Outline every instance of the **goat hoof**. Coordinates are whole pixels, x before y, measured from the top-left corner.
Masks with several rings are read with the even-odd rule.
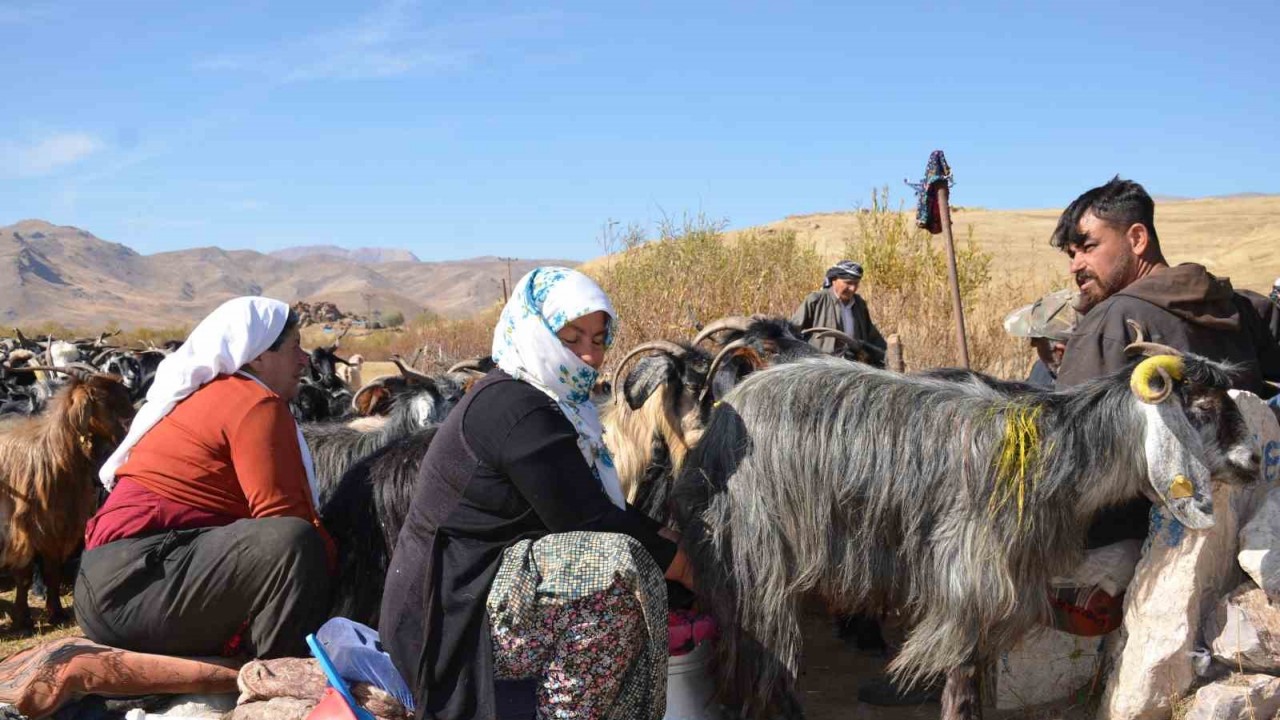
[[[59,626],[68,623],[71,619],[70,615],[64,610],[57,610],[59,611],[48,612],[46,616],[46,621],[53,626]]]
[[[11,623],[8,634],[14,637],[28,637],[34,634],[34,626],[29,618],[25,620],[15,620]]]

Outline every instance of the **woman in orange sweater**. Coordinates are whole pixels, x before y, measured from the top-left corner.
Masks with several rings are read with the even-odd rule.
[[[227,301],[197,326],[183,346],[165,359],[125,441],[104,466],[100,477],[112,494],[86,528],[86,546],[75,588],[75,611],[80,627],[96,642],[136,651],[181,655],[242,655],[268,657],[306,654],[304,637],[325,619],[335,548],[319,522],[310,457],[288,406],[307,367],[307,355],[301,350],[297,319],[285,303],[267,298],[243,297]]]

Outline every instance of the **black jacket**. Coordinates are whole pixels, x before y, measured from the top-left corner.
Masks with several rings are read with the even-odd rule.
[[[495,715],[492,646],[486,608],[487,596],[501,562],[502,551],[519,540],[570,531],[624,532],[640,541],[662,569],[670,566],[676,545],[656,534],[661,526],[633,508],[619,509],[607,496],[577,448],[575,430],[548,395],[496,369],[478,382],[440,427],[424,459],[407,518],[398,539],[385,583],[379,631],[386,650],[414,693],[417,718],[491,718]]]

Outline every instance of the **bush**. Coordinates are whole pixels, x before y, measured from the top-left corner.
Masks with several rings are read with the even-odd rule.
[[[397,328],[403,326],[405,322],[405,318],[403,312],[396,310],[386,314],[382,318],[382,322],[385,327],[392,328]]]
[[[844,255],[861,263],[866,271],[859,292],[867,299],[874,322],[886,337],[894,332],[900,336],[908,369],[960,366],[945,246],[944,241],[915,226],[913,214],[888,209],[888,190],[872,193],[871,206],[858,215],[859,225],[856,235],[845,240]],[[1028,278],[994,282],[991,270],[992,255],[977,247],[971,226],[967,237],[956,240],[956,261],[972,368],[998,376],[1022,379],[1035,356],[1024,339],[1009,337],[1003,330],[1002,317],[1019,305],[1030,302],[1047,290]]]
[[[724,224],[701,217],[687,218],[678,227],[668,221],[659,226],[658,237],[650,242],[635,225],[617,237],[604,238],[605,250],[616,253],[586,270],[608,294],[619,317],[619,331],[609,357],[610,369],[635,345],[655,339],[688,340],[706,323],[724,316],[758,313],[789,316],[807,293],[813,289],[824,268],[821,257],[809,246],[797,240],[795,232],[766,230],[742,234],[729,243],[723,233]]]

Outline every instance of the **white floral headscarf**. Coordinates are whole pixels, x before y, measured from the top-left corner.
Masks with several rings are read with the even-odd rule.
[[[604,311],[607,316],[605,346],[611,345],[616,317],[613,307],[602,289],[586,275],[568,268],[548,266],[534,269],[519,280],[500,317],[494,336],[492,356],[497,365],[511,376],[534,386],[555,400],[578,434],[578,447],[608,496],[620,508],[625,507],[625,500],[613,461],[603,440],[603,429],[596,409],[590,400],[590,392],[599,374],[561,343],[556,333],[570,321],[596,311]]]

